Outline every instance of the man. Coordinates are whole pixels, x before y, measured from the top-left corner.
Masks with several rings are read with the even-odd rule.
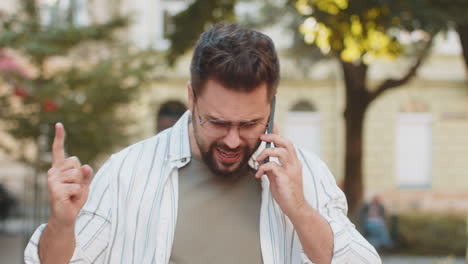
[[[231,24],[217,24],[201,35],[194,52],[191,67],[191,81],[188,85],[189,111],[171,128],[151,138],[133,145],[114,155],[103,165],[90,186],[92,171],[88,165],[82,166],[76,157],[65,158],[63,149],[64,131],[62,124],[56,124],[56,135],[53,145],[53,164],[48,173],[51,213],[48,224],[38,227],[25,251],[26,263],[110,263],[339,263],[381,263],[378,254],[355,229],[346,216],[347,207],[345,198],[325,164],[312,154],[305,152],[277,133],[265,134],[272,100],[279,82],[279,64],[274,46],[270,38],[260,33]],[[274,148],[265,148],[261,142],[273,142]],[[277,160],[264,162],[267,156]]]
[[[393,249],[393,242],[388,231],[386,224],[386,217],[385,208],[383,204],[380,196],[377,194],[372,196],[371,201],[364,204],[364,205],[360,211],[360,218],[362,226],[364,236],[374,247],[378,251],[383,248],[388,249]]]

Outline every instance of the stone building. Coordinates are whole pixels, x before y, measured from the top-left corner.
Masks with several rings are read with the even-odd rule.
[[[399,88],[387,92],[371,105],[365,119],[363,168],[366,197],[379,193],[392,210],[420,209],[468,211],[468,131],[468,83],[459,45],[457,35],[451,32],[445,36],[439,36],[431,55],[412,81]],[[282,79],[277,100],[276,121],[282,134],[319,155],[328,165],[338,182],[342,181],[344,158],[344,134],[343,105],[345,94],[339,65],[332,61],[323,61],[305,71],[299,69],[294,61],[281,55],[282,69]],[[141,120],[141,138],[149,137],[160,129],[156,125],[161,107],[171,105],[186,105],[190,53],[180,59],[175,68],[168,70],[165,79],[153,83],[132,110]],[[170,25],[168,16],[183,9],[190,1],[139,0],[135,1],[121,0],[120,11],[135,14],[136,23],[130,28],[128,36],[140,47],[151,47],[161,50],[167,49],[169,43],[164,37],[164,33]],[[396,61],[383,61],[370,68],[371,83],[378,83],[388,77],[399,77],[409,66],[408,60],[403,59]],[[96,1],[94,8],[83,7],[82,21],[102,18],[106,14],[103,7],[111,1]],[[264,31],[271,36],[280,50],[288,45],[287,38],[275,27]],[[236,10],[240,12],[252,8],[243,2]],[[6,181],[6,174],[0,173],[0,181]]]

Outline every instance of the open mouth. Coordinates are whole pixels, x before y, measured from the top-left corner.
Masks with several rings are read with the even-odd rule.
[[[223,150],[219,148],[216,148],[216,152],[219,159],[222,163],[230,164],[234,163],[239,160],[240,156],[241,156],[241,152],[231,152]]]

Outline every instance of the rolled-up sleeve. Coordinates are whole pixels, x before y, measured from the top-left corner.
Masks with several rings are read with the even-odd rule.
[[[91,184],[88,199],[78,215],[75,227],[76,244],[73,256],[69,263],[91,264],[89,263],[104,263],[110,235],[111,203],[110,198],[110,183],[109,176],[111,169],[111,159],[109,159],[96,174]],[[43,224],[35,230],[24,251],[24,262],[28,264],[36,263],[40,263],[38,251],[40,238],[47,224]]]
[[[306,192],[312,193],[316,192],[315,206],[321,215],[329,224],[333,233],[333,239],[334,243],[333,250],[332,264],[364,263],[375,264],[382,264],[381,260],[378,254],[372,245],[356,230],[355,225],[351,222],[347,216],[347,212],[348,208],[346,198],[343,192],[338,187],[332,174],[323,161],[316,157],[309,157],[307,165],[313,179],[311,185],[315,185],[315,187],[309,186],[304,186]],[[302,257],[303,263],[312,263],[303,252]],[[307,154],[303,153],[305,159]]]

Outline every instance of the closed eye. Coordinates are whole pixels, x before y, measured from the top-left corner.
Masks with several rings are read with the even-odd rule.
[[[214,127],[221,128],[229,127],[231,125],[230,122],[223,121],[219,120],[209,120],[210,124],[214,126]]]
[[[258,122],[245,122],[247,123],[240,124],[240,127],[248,129],[248,128],[252,128],[259,124]]]

